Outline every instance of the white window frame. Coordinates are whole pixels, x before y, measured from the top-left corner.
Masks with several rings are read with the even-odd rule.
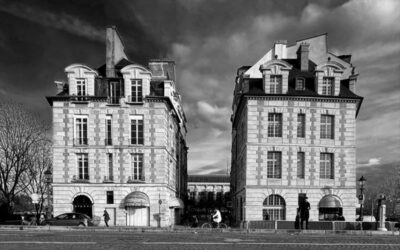
[[[333,115],[328,115],[322,114],[320,118],[320,138],[323,139],[334,139],[334,132],[335,116]]]
[[[282,75],[270,75],[270,94],[282,94],[282,83],[283,79]]]
[[[322,90],[322,95],[333,95],[334,88],[334,84],[335,80],[334,77],[323,77],[322,82],[322,86],[321,84]]]
[[[281,179],[282,175],[282,152],[276,151],[268,151],[267,156],[267,178],[277,179]]]
[[[334,179],[334,154],[332,153],[320,153],[320,179]]]
[[[76,95],[79,96],[87,96],[88,94],[88,88],[87,79],[83,78],[77,78],[76,80],[75,78],[76,90]],[[78,90],[82,89],[81,90],[81,91]]]
[[[282,123],[283,117],[282,113],[268,113],[268,129],[267,133],[268,137],[282,137],[282,128],[283,124]]]
[[[76,167],[77,173],[77,179],[80,180],[90,180],[89,167],[89,155],[86,153],[77,153],[76,155],[76,159],[77,169]],[[82,178],[80,178],[80,168],[82,167],[82,174]],[[85,164],[85,159],[86,157],[87,169],[85,168],[84,164]],[[85,178],[85,174],[87,175],[87,178]],[[82,166],[81,166],[80,164],[82,164]],[[86,169],[86,171],[85,173],[85,169]]]
[[[131,88],[130,93],[131,95],[130,102],[137,103],[142,103],[143,101],[143,80],[141,79],[131,79]]]
[[[144,145],[144,116],[142,115],[131,115],[130,118],[130,145]],[[142,137],[140,137],[139,122],[136,123],[136,131],[135,135],[133,135],[132,124],[133,121],[142,121]],[[133,143],[134,136],[136,139],[136,143]],[[140,143],[140,138],[142,138],[142,143]]]
[[[131,177],[133,181],[144,181],[144,155],[141,153],[134,153],[132,154],[131,155],[131,169],[132,173]],[[135,179],[135,174],[138,177],[136,178]]]
[[[76,115],[78,116],[74,116],[74,145],[88,145],[88,128],[89,122],[88,115]],[[78,119],[86,119],[86,138],[84,137],[84,133],[83,124],[84,124],[83,122],[81,127],[80,125],[78,129]],[[84,140],[85,138],[86,140],[86,141]]]

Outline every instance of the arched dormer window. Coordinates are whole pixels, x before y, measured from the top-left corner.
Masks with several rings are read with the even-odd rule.
[[[263,85],[265,93],[270,94],[286,94],[288,90],[288,78],[289,72],[292,68],[292,65],[291,65],[285,61],[277,59],[273,59],[265,63],[260,66],[260,70],[263,76]]]
[[[302,77],[298,77],[294,80],[296,81],[295,84],[295,90],[300,91],[304,91],[305,89],[305,79]]]
[[[125,92],[126,103],[142,103],[144,97],[150,94],[150,82],[152,74],[149,70],[144,67],[136,64],[132,64],[120,69],[124,79]]]
[[[98,74],[96,71],[85,65],[79,64],[73,64],[65,68],[65,71],[67,75],[68,79],[69,91],[69,95],[74,96],[94,96],[95,94],[94,86],[95,78]]]
[[[338,96],[340,91],[340,82],[342,74],[345,68],[346,67],[337,62],[328,60],[328,61],[317,66],[315,72],[315,88],[318,94],[321,95],[334,96]]]

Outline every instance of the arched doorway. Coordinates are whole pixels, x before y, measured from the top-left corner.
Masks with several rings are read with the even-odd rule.
[[[129,226],[149,226],[150,215],[149,210],[150,204],[148,196],[144,193],[142,192],[136,191],[129,194],[125,197],[125,204],[124,204],[127,212],[126,215],[126,225]]]
[[[270,195],[264,200],[263,205],[263,220],[286,220],[286,208],[285,201],[281,196],[277,195]]]
[[[344,220],[343,214],[342,203],[340,199],[336,196],[332,195],[325,195],[320,201],[318,206],[319,208],[319,221],[323,221]]]
[[[92,208],[93,204],[89,198],[87,196],[83,195],[80,195],[76,197],[75,198],[73,201],[73,211],[77,213],[80,213],[85,214],[92,218]]]

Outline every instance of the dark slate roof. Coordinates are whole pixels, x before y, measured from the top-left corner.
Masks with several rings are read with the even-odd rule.
[[[188,178],[188,182],[211,183],[209,182],[225,183],[229,183],[230,181],[230,176],[226,175],[189,175]]]
[[[123,58],[115,65],[116,75],[118,77],[122,77],[122,75],[120,72],[121,69],[128,65],[134,64],[139,65],[147,69],[149,68],[147,67],[142,65],[128,60],[124,58]],[[104,64],[97,69],[97,70],[100,76],[106,77],[106,64]]]

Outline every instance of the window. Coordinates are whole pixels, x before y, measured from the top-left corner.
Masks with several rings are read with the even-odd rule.
[[[143,154],[132,154],[132,158],[131,156],[132,162],[131,161],[132,167],[132,180],[135,181],[142,181],[144,180],[143,171]]]
[[[88,154],[77,154],[78,166],[78,179],[81,180],[89,180],[88,163]]]
[[[298,114],[297,117],[297,137],[300,138],[304,138],[305,136],[305,114]]]
[[[131,80],[131,96],[130,101],[133,102],[137,102],[139,103],[143,101],[142,86],[142,80]]]
[[[284,220],[286,219],[285,212],[285,201],[281,196],[277,195],[270,195],[264,200],[263,205],[263,219],[266,220]]]
[[[268,137],[282,137],[282,114],[274,113],[269,113],[268,116]]]
[[[87,87],[85,79],[78,79],[76,80],[77,96],[86,96],[87,94]]]
[[[106,191],[106,198],[107,204],[114,204],[114,192],[112,191]]]
[[[87,133],[87,118],[85,117],[76,117],[75,120],[75,144],[78,145],[86,145],[88,144]]]
[[[280,179],[281,177],[281,152],[268,152],[267,167],[267,178],[275,178]]]
[[[105,141],[105,145],[112,145],[112,117],[111,115],[107,115],[106,118],[106,125],[105,123],[106,128]]]
[[[323,77],[322,88],[322,95],[332,95],[333,93],[333,86],[334,78],[332,77]]]
[[[305,153],[303,152],[298,152],[297,155],[297,177],[301,179],[304,179],[305,175]]]
[[[114,104],[118,105],[120,100],[121,94],[122,96],[121,89],[121,83],[118,81],[110,81],[109,84],[109,98],[108,100],[109,104]]]
[[[303,78],[296,78],[296,82],[295,89],[299,91],[301,91],[305,90],[305,79]]]
[[[143,121],[143,116],[132,116],[131,119],[131,144],[134,145],[142,145],[144,144],[144,140]]]
[[[107,172],[108,175],[106,180],[109,181],[113,181],[113,155],[112,153],[108,153],[107,156],[108,167]]]
[[[330,115],[321,115],[320,132],[320,138],[323,139],[334,139],[334,116]]]
[[[270,93],[273,94],[281,94],[282,92],[282,76],[280,75],[271,75],[270,78]]]
[[[320,156],[320,178],[323,179],[333,179],[334,177],[333,157],[333,154],[329,153],[321,153]]]

